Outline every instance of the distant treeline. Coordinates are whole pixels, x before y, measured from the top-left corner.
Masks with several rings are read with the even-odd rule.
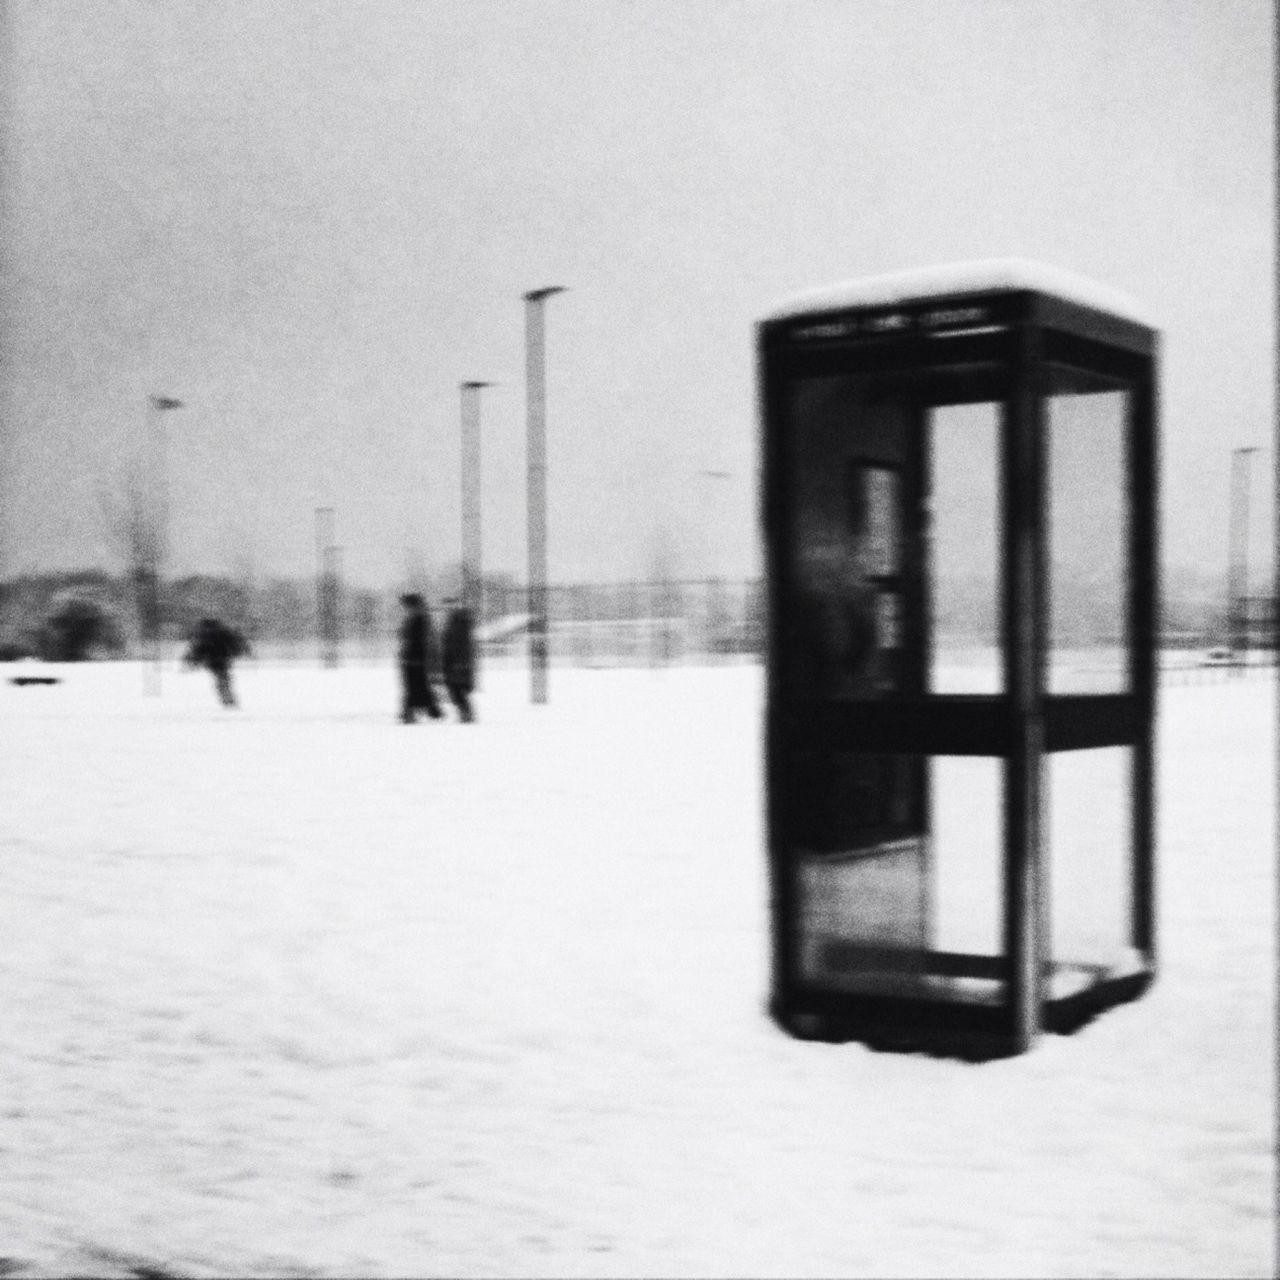
[[[91,570],[20,575],[0,583],[0,656],[31,654],[55,660],[107,656],[135,650],[141,635],[138,585],[128,576]],[[237,581],[231,577],[199,574],[164,582],[158,591],[161,636],[171,639],[187,636],[202,617],[218,617],[251,638],[296,641],[317,633],[317,593],[314,581],[277,578],[256,582]],[[335,590],[345,634],[377,637],[392,623],[396,591],[352,587]]]
[[[201,574],[155,583],[99,570],[26,574],[0,582],[0,659],[31,655],[62,661],[138,652],[149,632],[144,619],[156,607],[161,638],[172,642],[188,635],[203,617],[216,617],[239,630],[253,644],[298,645],[324,635],[373,650],[391,639],[399,622],[398,596],[409,589],[423,593],[434,607],[461,593],[461,573],[456,567],[435,577],[408,581],[378,590],[343,582],[333,577],[297,579],[274,577],[252,582],[230,576]],[[553,621],[625,620],[657,617],[690,619],[724,649],[758,648],[764,603],[759,584],[711,580],[691,583],[670,581],[557,584],[548,588],[548,608]],[[526,613],[528,591],[508,574],[485,574],[480,622]]]
[[[406,589],[421,591],[434,605],[459,592],[461,576],[457,566],[437,577],[376,589],[331,579],[271,577],[259,580],[203,573],[167,580],[158,591],[161,636],[170,641],[187,636],[202,617],[217,617],[240,630],[251,641],[299,644],[318,636],[326,625],[345,641],[378,648],[390,638],[398,621],[397,596]],[[23,574],[0,582],[0,659],[32,654],[57,661],[135,652],[145,631],[139,621],[147,596],[133,577],[96,570]],[[764,639],[765,597],[761,582],[712,580],[695,582],[667,580],[552,585],[547,593],[551,620],[587,622],[612,619],[685,619],[709,646],[744,651],[760,649]],[[1223,585],[1196,571],[1173,570],[1162,584],[1162,632],[1165,644],[1213,644],[1225,640],[1229,626]],[[1078,577],[1055,582],[1050,622],[1058,643],[1114,641],[1123,614],[1114,577]],[[935,593],[934,624],[940,634],[994,644],[994,582],[987,575],[949,581]],[[527,610],[527,591],[508,574],[485,575],[482,622]]]

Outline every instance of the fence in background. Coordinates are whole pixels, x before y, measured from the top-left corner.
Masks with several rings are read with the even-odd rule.
[[[695,581],[636,581],[596,584],[561,584],[548,589],[548,623],[552,661],[583,666],[656,665],[761,654],[764,640],[764,605],[761,584],[755,581],[708,579]],[[524,591],[488,592],[485,601],[484,650],[491,656],[525,652],[528,643],[522,625],[528,618]]]
[[[761,580],[704,579],[558,584],[547,589],[551,660],[559,666],[652,666],[759,659],[764,649],[765,599]],[[259,659],[334,665],[350,662],[394,662],[399,616],[398,589],[373,590],[348,586],[336,571],[325,578],[323,591],[294,580],[274,580],[252,584],[196,577],[165,585],[163,650],[167,659],[180,656],[185,638],[201,616],[217,616],[246,632]],[[86,657],[139,657],[136,600],[129,583],[100,572],[27,577],[0,584],[0,657],[13,659],[27,653],[49,657],[50,621],[97,610],[103,624]],[[1204,635],[1198,648],[1194,633],[1172,633],[1159,659],[1164,685],[1226,682],[1275,672],[1277,649],[1256,645],[1237,663],[1217,635]],[[489,580],[485,585],[480,631],[486,661],[518,663],[529,661],[528,592],[519,585]],[[942,651],[968,662],[995,662],[994,653],[966,652],[962,637],[943,637]],[[1113,673],[1118,657],[1100,650],[1076,655],[1085,668],[1094,660]],[[423,587],[442,627],[446,586]]]
[[[1213,661],[1196,654],[1175,653],[1163,655],[1160,667],[1160,681],[1166,685],[1207,684],[1222,683],[1244,679],[1255,679],[1269,675],[1274,678],[1277,673],[1277,655],[1275,651],[1249,651],[1234,662]]]
[[[548,629],[551,661],[558,665],[601,666],[637,666],[741,660],[759,656],[763,647],[764,598],[758,580],[712,580],[557,584],[547,589]],[[323,611],[248,609],[239,621],[261,659],[338,665],[345,662],[392,661],[400,615],[397,592],[365,592],[325,598]],[[518,662],[528,659],[530,621],[527,590],[518,586],[487,585],[477,631],[485,660]],[[438,632],[442,629],[446,610],[443,593],[427,594]],[[178,640],[176,627],[169,648]]]

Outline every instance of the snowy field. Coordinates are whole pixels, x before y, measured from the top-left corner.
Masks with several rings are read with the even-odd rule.
[[[761,821],[760,669],[552,670],[550,705],[531,707],[524,670],[489,671],[476,725],[395,723],[396,681],[390,668],[249,665],[239,676],[243,708],[218,708],[207,675],[165,669],[161,694],[146,698],[136,663],[67,667],[57,688],[1,686],[0,957],[4,1010],[0,1064],[0,1275],[94,1275],[1263,1277],[1274,1273],[1274,686],[1265,674],[1164,689],[1159,737],[1161,978],[1151,993],[1067,1038],[1046,1037],[1025,1057],[980,1065],[789,1040],[764,1017],[768,947]]]

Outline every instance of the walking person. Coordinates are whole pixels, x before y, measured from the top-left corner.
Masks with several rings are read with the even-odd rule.
[[[430,616],[423,598],[419,593],[407,593],[399,599],[406,612],[399,631],[399,657],[402,691],[401,719],[403,723],[414,724],[418,712],[424,710],[430,719],[439,719],[442,715],[432,684],[432,670],[435,660],[435,642]]]
[[[450,699],[457,711],[461,722],[473,722],[474,716],[471,700],[475,679],[475,651],[474,630],[471,612],[457,600],[450,600],[452,607],[447,619],[443,641],[443,667],[445,684]]]
[[[214,618],[203,618],[190,638],[184,661],[189,668],[204,667],[212,673],[217,693],[222,704],[234,708],[237,704],[232,681],[232,668],[235,658],[249,654],[249,645],[241,634]]]

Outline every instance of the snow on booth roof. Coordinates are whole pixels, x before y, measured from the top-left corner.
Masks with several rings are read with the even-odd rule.
[[[1127,294],[1082,276],[1034,261],[1010,258],[941,264],[857,279],[810,290],[789,297],[768,311],[762,319],[769,321],[822,312],[885,305],[893,305],[933,298],[985,292],[1034,290],[1115,315],[1148,327],[1155,327],[1150,315]]]

